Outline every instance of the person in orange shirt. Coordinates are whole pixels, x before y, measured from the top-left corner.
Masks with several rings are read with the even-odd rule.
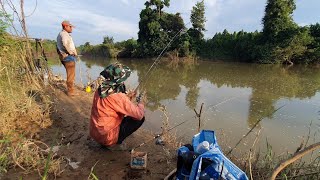
[[[145,100],[135,103],[131,101],[136,95],[135,93],[131,92],[126,95],[126,88],[123,82],[131,75],[131,71],[128,67],[118,63],[114,63],[105,68],[100,74],[100,76],[103,80],[102,84],[98,88],[94,95],[90,121],[90,135],[94,140],[110,149],[117,149],[118,145],[122,144],[123,140],[137,130],[143,123],[145,119],[144,114],[144,106]]]

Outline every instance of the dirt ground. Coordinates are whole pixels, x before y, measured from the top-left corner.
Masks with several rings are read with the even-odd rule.
[[[54,85],[52,94],[53,100],[53,111],[50,116],[53,122],[52,126],[41,131],[38,136],[39,140],[44,142],[48,145],[58,147],[57,157],[63,157],[63,162],[61,166],[63,171],[60,175],[55,176],[51,174],[49,179],[93,179],[89,177],[92,169],[95,176],[99,179],[162,179],[174,169],[176,165],[175,150],[167,146],[156,145],[153,139],[154,134],[141,128],[132,135],[128,137],[125,141],[130,149],[146,141],[151,142],[135,150],[138,151],[147,152],[147,168],[144,170],[132,170],[130,167],[130,159],[131,155],[129,151],[111,151],[102,147],[94,141],[88,136],[89,122],[90,117],[93,93],[88,93],[79,89],[80,96],[70,97],[66,96],[66,89],[64,83],[59,83]],[[38,172],[34,172],[25,174],[18,168],[9,170],[8,176],[3,179],[40,179]],[[79,166],[75,168],[71,166],[70,162]]]

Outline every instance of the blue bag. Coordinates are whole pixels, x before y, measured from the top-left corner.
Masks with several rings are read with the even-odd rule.
[[[203,130],[194,136],[192,142],[192,146],[191,148],[187,146],[183,146],[178,149],[178,158],[177,173],[176,178],[179,180],[185,179],[186,178],[190,180],[203,179],[217,179],[221,178],[227,180],[248,180],[246,174],[234,164],[224,155],[216,141],[216,137],[214,131],[207,130]],[[202,154],[198,154],[192,151],[203,141],[208,141],[210,145],[209,150]],[[189,154],[195,154],[191,169],[186,167],[189,165],[181,165],[181,162],[185,163],[187,159],[188,164],[191,158],[186,158]],[[179,159],[180,161],[180,167],[179,164]]]

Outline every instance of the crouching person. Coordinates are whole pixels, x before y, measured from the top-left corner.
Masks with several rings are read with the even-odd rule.
[[[125,139],[139,128],[143,123],[145,119],[144,114],[144,106],[145,96],[141,102],[134,103],[130,100],[135,99],[136,94],[133,92],[126,93],[126,88],[124,82],[130,75],[131,71],[128,67],[118,63],[109,65],[99,74],[103,81],[94,95],[93,103],[91,112],[90,127],[90,136],[97,142],[111,150],[125,150],[126,148],[124,143],[122,143]]]

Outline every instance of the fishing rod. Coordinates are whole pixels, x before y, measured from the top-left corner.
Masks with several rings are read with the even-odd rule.
[[[150,67],[145,75],[142,79],[145,79],[145,81],[141,80],[140,81],[139,83],[133,92],[136,94],[139,88],[139,87],[142,83],[143,82],[147,82],[147,80],[151,77],[149,76],[148,75],[155,66],[156,64],[160,62],[161,59],[160,58],[163,54],[166,51],[173,41],[177,36],[177,35],[181,33],[185,28],[181,28],[174,36],[165,47],[158,56]],[[143,92],[141,92],[137,97],[137,99],[136,97],[138,103],[139,103],[143,95]]]
[[[181,28],[174,36],[165,47],[158,56],[148,70],[143,79],[146,79],[143,81],[144,80],[140,80],[139,84],[137,86],[134,91],[134,92],[138,92],[137,91],[139,87],[142,83],[143,82],[145,82],[151,77],[149,76],[148,75],[155,66],[156,64],[160,62],[161,59],[160,58],[168,48],[176,37],[182,32],[185,28]],[[183,32],[184,33],[187,31]]]
[[[140,80],[140,81],[136,88],[135,88],[134,92],[137,93],[138,89],[142,83],[143,82],[147,82],[147,81],[150,77],[148,75],[155,66],[156,64],[160,62],[161,58],[160,60],[161,57],[178,35],[181,34],[179,35],[186,33],[186,27],[183,27],[177,32],[165,47],[160,53],[155,60],[148,70],[144,77],[141,79],[146,79],[144,80]],[[101,80],[101,79],[99,76],[97,79],[87,85],[87,87],[89,86],[91,87],[93,85],[97,85],[97,81],[99,85],[99,80]],[[186,26],[191,23],[191,21],[184,25]],[[139,95],[140,97],[142,96],[140,95]],[[181,33],[182,32],[184,33]]]
[[[239,145],[241,141],[249,135],[253,130],[264,118],[260,118],[248,132],[242,137],[230,151],[226,154],[227,156]],[[269,114],[271,115],[273,114],[285,106],[286,105],[284,105],[280,107],[275,110],[271,113]]]
[[[214,105],[210,105],[206,110],[214,109],[215,108],[220,105],[232,100],[238,98],[235,96],[233,97],[232,97],[220,102],[220,103]],[[208,121],[209,119],[208,119],[204,121],[204,126]]]
[[[178,35],[181,34],[179,35],[186,33],[187,31],[184,32],[182,31],[186,28],[181,28],[173,37],[165,47],[160,53],[155,60],[148,70],[144,77],[141,79],[146,79],[144,80],[140,80],[139,84],[137,86],[134,91],[136,94],[138,90],[138,89],[142,83],[143,82],[147,82],[147,80],[151,77],[149,76],[148,75],[155,66],[156,64],[160,62],[161,58],[160,60],[161,57]],[[99,84],[100,77],[97,78],[97,79],[88,84],[87,83],[87,87],[94,85],[98,82]],[[140,99],[142,95],[140,93]],[[190,23],[189,21],[188,25]],[[184,33],[181,33],[182,32]]]
[[[130,150],[128,151],[131,152],[132,152],[136,149],[152,141],[153,140],[158,138],[164,135],[172,130],[185,123],[191,120],[192,119],[188,119],[188,120],[182,122],[169,129],[169,130],[163,133],[163,132],[154,136],[153,138],[146,141],[142,143],[137,146],[136,146]],[[196,117],[195,115],[194,119]]]
[[[192,119],[187,119],[189,120],[186,120],[172,127],[167,131],[163,133],[163,132],[154,136],[152,139],[146,141],[131,149],[130,152],[132,152],[136,149],[152,141],[153,140],[162,136],[174,129],[183,124],[191,120]],[[230,99],[228,99],[218,103],[212,107],[216,107],[227,102],[231,99],[233,99],[234,98],[230,98]],[[195,119],[198,116],[194,116]]]

